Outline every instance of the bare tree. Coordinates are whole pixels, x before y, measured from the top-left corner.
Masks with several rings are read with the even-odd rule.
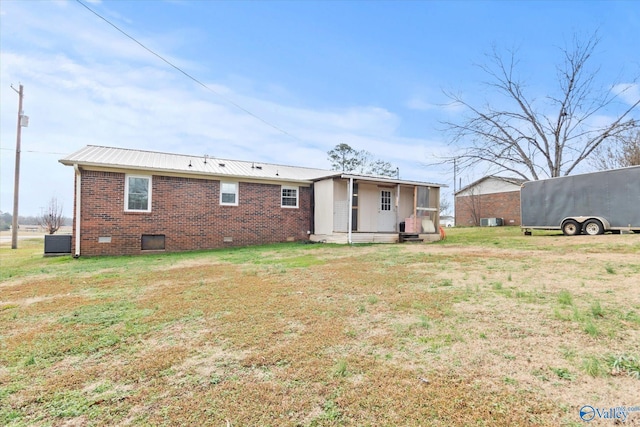
[[[574,36],[572,47],[561,50],[564,60],[557,68],[557,88],[555,93],[540,99],[526,92],[527,86],[517,75],[519,63],[513,50],[504,56],[494,48],[488,59],[489,64],[480,67],[489,77],[486,87],[506,100],[506,107],[476,106],[464,100],[458,95],[447,93],[451,100],[464,106],[468,112],[468,116],[460,122],[444,122],[451,134],[453,143],[460,146],[460,152],[445,161],[452,162],[455,156],[461,168],[471,168],[481,164],[488,165],[497,172],[507,171],[526,179],[567,175],[592,154],[603,142],[640,127],[640,123],[632,118],[632,113],[640,104],[640,99],[632,100],[620,108],[621,95],[628,95],[632,93],[633,84],[616,85],[603,89],[595,88],[596,77],[599,70],[590,66],[590,61],[598,44],[598,38],[596,34],[584,41]],[[613,114],[611,119],[602,121]]]
[[[640,131],[622,136],[604,146],[599,147],[594,151],[594,155],[591,162],[593,166],[600,170],[616,169],[617,168],[640,165]]]
[[[38,219],[39,225],[46,229],[49,234],[53,234],[62,226],[64,221],[63,216],[63,206],[58,204],[57,198],[51,198],[48,205],[46,209]]]
[[[451,205],[450,194],[445,193],[441,191],[440,198],[440,209],[439,214],[442,216],[449,215],[451,212]]]
[[[461,209],[456,209],[456,223],[458,222],[458,218],[459,212],[466,212],[471,220],[472,224],[476,226],[480,226],[481,212],[481,196],[477,193],[477,189],[474,187],[470,187],[468,191],[468,195],[462,196],[458,196],[459,203]],[[459,225],[468,225],[461,222]]]

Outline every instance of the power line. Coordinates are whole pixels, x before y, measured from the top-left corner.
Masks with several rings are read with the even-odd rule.
[[[188,78],[225,101],[247,114],[262,122],[264,124],[290,137],[300,141],[300,139],[279,127],[269,122],[248,110],[237,103],[227,98],[218,92],[211,88],[201,81],[174,64],[162,56],[146,46],[135,38],[92,9],[80,0],[75,1],[122,34],[159,59],[167,64]]]
[[[21,150],[21,153],[35,153],[40,154],[59,155],[68,155],[69,153],[52,152],[35,150]],[[12,148],[1,148],[0,146],[0,150],[9,151],[15,152],[16,150]]]

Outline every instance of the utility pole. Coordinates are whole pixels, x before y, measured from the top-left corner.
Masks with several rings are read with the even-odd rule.
[[[22,104],[23,106],[23,85],[19,84],[19,90],[16,90],[11,84],[11,88],[19,94],[19,102],[17,126],[16,153],[15,164],[14,193],[13,213],[12,220],[12,249],[17,249],[18,231],[18,215],[19,193],[20,160],[21,147],[20,149],[21,141],[21,127],[28,125],[28,117],[23,115]]]
[[[457,157],[454,157],[453,160],[453,179],[454,183],[453,184],[454,186],[453,191],[455,195],[456,190],[456,186],[457,168]]]

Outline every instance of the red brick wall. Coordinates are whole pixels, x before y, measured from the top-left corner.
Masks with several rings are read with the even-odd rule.
[[[476,218],[491,218],[495,217],[504,219],[504,225],[520,225],[520,191],[509,192],[469,196],[457,196],[455,199],[455,226],[463,226],[480,225],[474,223],[473,209],[472,205],[475,204]]]
[[[152,212],[124,212],[125,174],[82,170],[81,217],[81,256],[134,254],[145,253],[141,249],[141,235],[146,234],[165,235],[165,251],[172,252],[280,242],[292,239],[299,240],[308,238],[307,232],[310,228],[311,208],[311,188],[299,186],[299,208],[281,208],[280,185],[239,182],[239,206],[221,206],[219,202],[220,181],[178,177],[152,176]],[[111,243],[98,243],[99,237],[111,237]],[[225,237],[231,238],[233,242],[224,242]]]

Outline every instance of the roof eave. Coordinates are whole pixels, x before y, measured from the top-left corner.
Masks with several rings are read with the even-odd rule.
[[[351,178],[363,181],[376,182],[380,182],[392,184],[426,186],[442,188],[446,188],[449,187],[445,184],[432,183],[426,182],[405,180],[390,178],[369,176],[349,174],[340,174],[339,177],[347,179]]]
[[[313,183],[313,180],[307,180],[291,178],[285,178],[277,176],[270,177],[233,174],[219,174],[200,171],[192,171],[177,169],[159,168],[153,167],[120,165],[99,163],[76,161],[67,158],[58,160],[64,165],[69,166],[77,165],[80,167],[101,169],[120,170],[145,171],[157,175],[168,174],[184,176],[195,176],[219,179],[241,180],[242,179],[256,181],[272,181],[304,184],[308,185]]]

